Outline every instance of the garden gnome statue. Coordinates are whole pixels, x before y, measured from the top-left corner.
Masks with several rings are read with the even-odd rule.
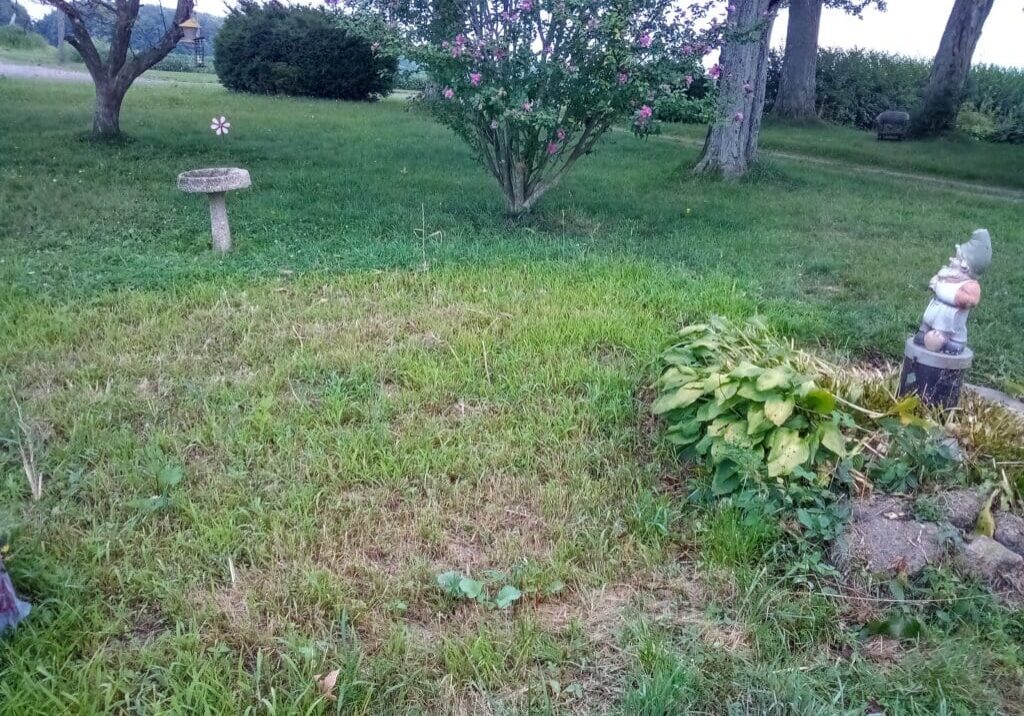
[[[950,408],[957,404],[965,370],[970,367],[973,354],[967,346],[966,322],[970,309],[979,304],[981,295],[978,279],[989,266],[992,256],[991,240],[988,230],[977,229],[969,241],[956,247],[956,255],[928,282],[932,297],[926,309],[918,332],[907,342],[899,394],[917,393],[925,403]]]
[[[913,341],[931,351],[959,355],[965,350],[967,337],[966,322],[970,309],[978,305],[981,293],[978,279],[989,266],[992,256],[990,233],[984,229],[977,229],[967,243],[956,246],[956,255],[949,260],[949,264],[932,277],[928,285],[933,295],[925,311],[922,324]]]
[[[4,566],[2,557],[0,557],[0,635],[8,629],[14,626],[28,615],[31,608],[29,604],[19,599],[15,593],[11,580]]]

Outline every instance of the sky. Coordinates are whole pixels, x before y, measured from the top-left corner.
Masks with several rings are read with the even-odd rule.
[[[865,11],[863,19],[858,19],[838,10],[826,8],[823,13],[818,44],[824,47],[857,47],[895,52],[915,57],[932,59],[937,49],[954,0],[887,0],[888,10],[883,13],[875,9]],[[973,58],[974,62],[1024,68],[1024,3],[1020,0],[995,0]],[[783,10],[776,21],[773,34],[773,45],[784,47],[789,11]]]
[[[837,10],[825,9],[821,22],[820,45],[828,47],[862,47],[930,59],[937,49],[953,0],[888,0],[888,9],[884,14],[873,8],[865,12],[861,20]],[[1024,68],[1024,0],[995,0],[974,57],[974,63],[986,63]],[[197,11],[223,16],[233,0],[196,0]],[[788,13],[784,9],[775,23],[773,46],[784,46]],[[23,0],[33,17],[41,17],[47,10],[46,6]],[[164,8],[173,8],[176,0],[164,0]]]

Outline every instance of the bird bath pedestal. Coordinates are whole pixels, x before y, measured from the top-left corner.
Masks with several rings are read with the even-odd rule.
[[[208,195],[209,200],[211,224],[214,251],[226,252],[231,249],[231,238],[225,200],[226,192],[249,187],[252,183],[247,170],[238,168],[206,168],[187,171],[178,175],[177,184],[179,189],[187,193],[203,193]]]

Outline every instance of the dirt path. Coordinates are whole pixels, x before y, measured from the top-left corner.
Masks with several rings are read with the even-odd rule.
[[[835,169],[844,172],[898,179],[920,183],[959,192],[1024,203],[1024,190],[938,177],[930,175],[901,171],[783,151],[762,149],[761,154],[772,158],[809,164]],[[687,146],[701,148],[704,141],[680,137],[673,137],[662,135],[658,138]]]

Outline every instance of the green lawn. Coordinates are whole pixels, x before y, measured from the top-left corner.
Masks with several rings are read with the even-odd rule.
[[[895,171],[917,173],[1008,188],[1024,189],[1024,146],[981,142],[964,136],[924,141],[878,141],[874,133],[830,124],[791,124],[775,122],[768,119],[762,133],[760,146],[765,149],[822,158]],[[665,131],[668,136],[679,136],[702,141],[706,127],[695,125],[666,125]]]
[[[458,141],[399,101],[353,104],[237,96],[218,89],[149,84],[130,91],[122,121],[132,141],[116,146],[88,143],[90,86],[0,80],[0,365],[5,383],[6,435],[18,401],[45,477],[43,499],[31,502],[18,456],[0,452],[0,539],[11,543],[8,567],[37,610],[0,648],[0,713],[648,713],[862,714],[875,703],[891,714],[1021,713],[1023,618],[978,597],[929,610],[921,640],[895,644],[862,639],[856,627],[885,607],[795,590],[773,545],[773,525],[754,532],[731,513],[698,513],[686,506],[687,483],[645,408],[657,355],[679,325],[716,313],[739,318],[758,314],[785,336],[859,357],[896,356],[926,302],[925,281],[978,224],[992,229],[997,257],[971,325],[979,381],[1010,386],[1024,377],[1020,204],[792,163],[768,164],[737,184],[689,179],[696,151],[668,140],[612,135],[522,225],[505,222],[497,189]],[[221,165],[247,166],[255,186],[228,198],[237,250],[225,258],[210,254],[205,201],[177,192],[173,178],[183,169]],[[453,569],[516,584],[526,595],[510,612],[452,602],[435,587],[438,573]],[[314,676],[340,668],[338,702],[319,699]],[[160,502],[158,476],[171,469],[185,476]],[[225,114],[232,134],[215,138],[208,118]],[[935,574],[931,589],[942,594],[951,577]]]

